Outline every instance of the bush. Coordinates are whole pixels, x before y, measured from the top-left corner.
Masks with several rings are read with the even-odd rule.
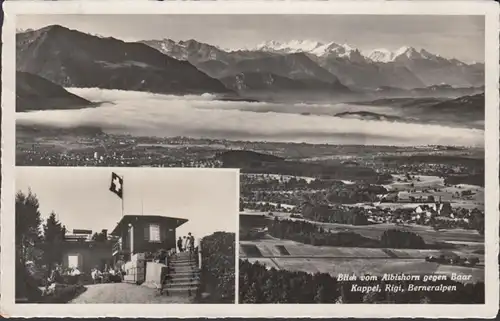
[[[15,276],[16,280],[15,287],[15,292],[16,302],[23,302],[38,303],[42,301],[42,292],[39,288],[40,281],[34,277],[30,273],[28,269],[20,262],[16,262],[16,271]]]
[[[235,297],[235,233],[217,232],[209,236],[204,237],[201,241],[202,268],[200,278],[200,291],[206,292],[210,295],[205,299],[203,303],[234,303]]]

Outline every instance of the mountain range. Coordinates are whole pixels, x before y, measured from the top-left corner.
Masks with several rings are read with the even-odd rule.
[[[385,97],[457,97],[483,92],[484,64],[467,64],[454,59],[447,59],[423,50],[419,50],[409,47],[390,54],[379,50],[366,54],[355,48],[334,43],[325,44],[316,42],[298,41],[290,43],[267,42],[252,49],[238,50],[224,50],[216,46],[194,40],[176,41],[169,39],[126,42],[110,37],[95,36],[57,25],[21,32],[16,34],[17,70],[39,76],[63,87],[96,87],[106,89],[134,90],[177,95],[211,93],[227,99],[239,98],[248,99],[258,99],[276,94],[285,97],[301,97],[346,101],[355,99],[368,100]]]
[[[230,92],[219,80],[211,78],[186,61],[181,61],[165,55],[145,44],[126,42],[112,38],[103,38],[87,34],[56,25],[52,25],[38,30],[24,32],[16,34],[16,66],[17,70],[37,75],[65,87],[95,87],[107,89],[114,89],[144,91],[169,94],[229,93]]]
[[[314,41],[293,41],[285,43],[274,41],[265,42],[251,49],[239,50],[224,50],[218,47],[191,39],[187,41],[174,41],[170,39],[152,40],[143,42],[176,59],[187,60],[212,77],[218,78],[238,74],[238,72],[259,71],[276,73],[279,68],[278,75],[289,77],[296,69],[290,70],[290,66],[298,66],[302,67],[306,57],[315,63],[315,68],[302,69],[301,78],[314,78],[324,81],[324,70],[335,77],[343,84],[353,89],[374,89],[385,86],[409,89],[445,84],[456,87],[476,87],[484,85],[484,64],[476,63],[468,64],[455,59],[448,59],[422,49],[418,50],[412,47],[403,47],[394,52],[378,49],[364,54],[358,49],[332,42],[326,44]],[[289,60],[288,68],[281,67],[271,70],[266,64],[272,61],[282,61]],[[318,65],[323,71],[319,72]],[[318,73],[322,75],[318,79]]]
[[[434,123],[455,125],[460,124],[470,128],[484,128],[485,110],[485,96],[483,92],[478,94],[468,95],[452,99],[436,98],[398,98],[380,99],[369,102],[352,103],[359,105],[393,107],[393,110],[398,111],[398,117],[378,113],[362,111],[356,112],[348,112],[334,115],[338,117],[347,117],[365,119],[372,119],[419,123],[429,124]]]

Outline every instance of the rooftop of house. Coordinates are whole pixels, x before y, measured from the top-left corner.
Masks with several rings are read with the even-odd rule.
[[[124,215],[110,234],[113,235],[120,235],[123,229],[128,229],[128,225],[136,222],[140,222],[163,223],[176,228],[182,225],[188,221],[187,219],[181,218],[170,217],[157,215]]]

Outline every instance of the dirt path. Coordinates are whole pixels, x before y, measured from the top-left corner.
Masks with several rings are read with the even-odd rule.
[[[187,296],[174,296],[158,295],[156,290],[141,286],[124,283],[111,283],[107,284],[98,284],[86,286],[87,290],[79,296],[72,300],[70,303],[82,304],[83,303],[134,303],[138,304],[155,303],[191,303],[194,301]]]

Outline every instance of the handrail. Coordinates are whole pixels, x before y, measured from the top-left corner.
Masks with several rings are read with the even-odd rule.
[[[122,247],[121,246],[120,241],[118,241],[114,243],[112,247],[112,253],[118,252],[120,251]]]
[[[198,243],[198,247],[197,260],[199,270],[201,271],[202,267],[202,248],[201,239]]]
[[[170,273],[170,258],[177,253],[175,248],[173,248],[168,251],[164,262],[160,262],[160,263],[164,263],[166,266],[164,275],[162,275],[160,287],[159,289],[161,295],[163,292],[165,288],[165,284],[169,277]],[[167,290],[166,294],[168,295],[169,294],[168,289]]]

